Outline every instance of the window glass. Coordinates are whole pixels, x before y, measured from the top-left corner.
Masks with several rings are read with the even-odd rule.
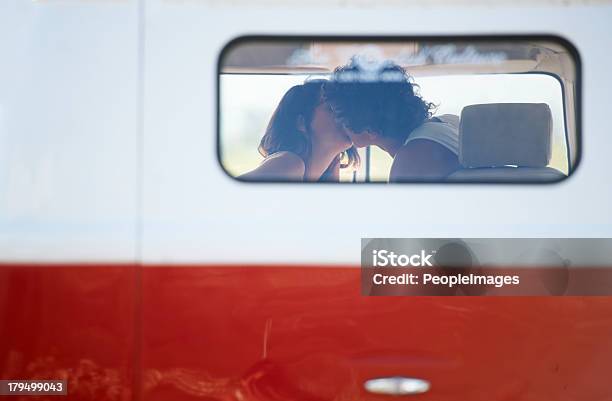
[[[221,108],[220,156],[223,166],[233,176],[239,176],[257,167],[264,158],[257,150],[261,138],[278,103],[289,88],[309,80],[327,78],[326,74],[224,74],[220,76]],[[460,115],[463,106],[473,104],[496,103],[546,103],[550,107],[553,121],[552,154],[549,166],[568,175],[568,158],[563,109],[562,89],[558,80],[550,75],[535,74],[486,74],[470,76],[442,76],[418,78],[419,91],[424,99],[435,104],[436,108],[433,115],[450,114]],[[340,181],[346,182],[357,181],[365,181],[366,164],[369,163],[370,181],[387,181],[392,162],[391,156],[380,148],[371,146],[369,161],[365,156],[365,152],[361,151],[362,163],[355,173],[348,169],[342,169],[340,173]]]
[[[218,106],[218,147],[220,164],[227,174],[242,181],[273,182],[307,181],[312,182],[557,182],[570,175],[575,166],[569,163],[579,154],[577,87],[579,81],[575,50],[569,44],[547,38],[493,40],[475,39],[377,40],[371,41],[330,38],[266,38],[241,38],[228,45],[220,54]]]

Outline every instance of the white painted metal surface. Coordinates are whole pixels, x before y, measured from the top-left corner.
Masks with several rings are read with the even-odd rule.
[[[608,73],[612,70],[612,5],[599,2],[539,3],[535,6],[515,1],[498,7],[479,3],[424,8],[413,3],[386,2],[384,7],[365,3],[304,3],[299,8],[268,1],[259,5],[203,1],[50,1],[26,2],[11,0],[0,5],[0,183],[0,259],[42,261],[120,261],[222,263],[358,263],[360,237],[607,237],[612,235],[612,170],[609,162],[612,145],[608,119],[612,81]],[[508,185],[357,185],[243,184],[226,177],[218,164],[216,152],[216,59],[224,44],[243,34],[290,34],[393,35],[530,34],[557,34],[570,40],[580,52],[583,70],[583,158],[575,174],[562,184],[537,186]]]

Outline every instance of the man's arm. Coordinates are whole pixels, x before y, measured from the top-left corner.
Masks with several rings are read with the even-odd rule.
[[[440,181],[461,167],[456,156],[451,150],[433,141],[426,139],[415,139],[402,147],[395,157],[390,171],[389,182],[422,181]]]

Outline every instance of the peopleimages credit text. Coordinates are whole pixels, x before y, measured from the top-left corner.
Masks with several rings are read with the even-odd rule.
[[[498,288],[508,285],[520,285],[520,277],[517,275],[488,275],[469,273],[461,273],[449,274],[447,270],[445,274],[424,273],[420,274],[411,273],[391,274],[376,273],[372,275],[372,283],[376,285],[442,285],[451,288],[455,286],[466,285],[481,285],[494,286]],[[433,260],[434,254],[422,250],[418,253],[409,255],[396,253],[392,251],[384,250],[372,250],[372,267],[378,268],[409,267],[434,267]]]

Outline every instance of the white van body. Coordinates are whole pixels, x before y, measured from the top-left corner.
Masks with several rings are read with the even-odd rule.
[[[3,61],[0,70],[0,257],[6,261],[88,261],[201,262],[357,263],[359,237],[606,237],[612,235],[612,192],[608,153],[612,146],[608,125],[612,35],[612,2],[602,1],[517,1],[407,2],[331,1],[321,2],[171,1],[17,1],[2,3],[0,46]],[[284,35],[438,35],[549,34],[564,37],[576,47],[582,60],[582,161],[572,177],[556,185],[298,185],[244,184],[230,179],[220,168],[216,153],[216,78],[219,52],[231,39],[247,34]]]

